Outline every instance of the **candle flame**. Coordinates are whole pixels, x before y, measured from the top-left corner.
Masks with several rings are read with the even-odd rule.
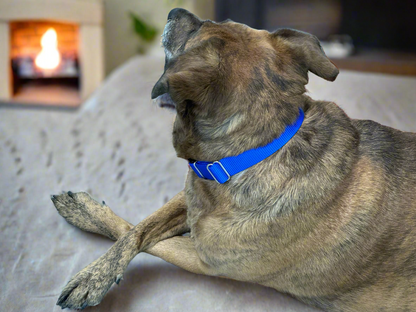
[[[36,57],[35,62],[36,66],[42,69],[48,70],[52,70],[56,68],[59,64],[61,60],[60,54],[57,48],[58,44],[56,30],[50,27],[41,38],[41,43],[42,49],[40,53]]]

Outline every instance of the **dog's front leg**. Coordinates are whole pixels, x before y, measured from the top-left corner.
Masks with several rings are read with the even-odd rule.
[[[114,282],[118,283],[131,260],[140,252],[151,247],[161,240],[189,231],[186,221],[187,206],[186,206],[184,192],[180,192],[175,197],[154,213],[129,231],[122,235],[112,247],[101,257],[89,265],[73,277],[63,290],[58,300],[57,304],[63,308],[82,309],[88,306],[98,305]]]
[[[216,268],[205,263],[199,256],[195,247],[194,239],[188,236],[177,236],[161,241],[143,251],[145,252],[158,257],[168,262],[193,273],[214,276],[227,277]]]

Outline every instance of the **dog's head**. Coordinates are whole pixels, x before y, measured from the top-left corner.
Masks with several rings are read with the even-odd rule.
[[[318,39],[310,34],[290,29],[280,29],[272,33],[262,30],[255,30],[243,24],[228,21],[217,23],[208,20],[204,21],[184,9],[174,9],[169,13],[162,40],[166,55],[164,72],[152,91],[152,97],[160,106],[174,109],[177,113],[173,131],[173,143],[179,157],[209,161],[233,155],[269,142],[279,134],[285,126],[292,123],[296,119],[308,79],[308,70],[327,80],[334,81],[339,71],[328,59],[322,50]]]

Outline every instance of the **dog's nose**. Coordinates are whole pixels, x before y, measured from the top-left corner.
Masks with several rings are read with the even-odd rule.
[[[184,9],[180,8],[175,8],[170,11],[168,15],[167,20],[174,19],[179,19],[182,15],[191,14],[190,12]]]
[[[171,21],[177,21],[181,20],[186,22],[185,23],[196,29],[200,27],[202,24],[202,22],[197,16],[186,10],[181,8],[175,8],[170,11],[167,18],[168,22]]]
[[[167,80],[165,76],[163,74],[162,76],[157,82],[153,88],[151,94],[151,99],[156,99],[157,97],[166,93],[169,92],[169,88]]]

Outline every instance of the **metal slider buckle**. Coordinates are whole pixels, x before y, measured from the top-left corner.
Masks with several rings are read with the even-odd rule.
[[[199,174],[201,177],[201,178],[206,179],[204,175],[201,173],[196,164],[196,161],[195,163],[194,161],[193,166]]]
[[[207,165],[206,170],[207,168],[207,170],[211,175],[217,183],[222,184],[230,180],[231,177],[227,171],[224,167],[219,161],[216,161],[211,164]],[[210,170],[209,168],[215,164],[217,164],[215,163],[219,164],[219,165],[226,174],[228,177],[228,179],[226,181],[222,182],[222,183],[218,181],[214,175]]]

